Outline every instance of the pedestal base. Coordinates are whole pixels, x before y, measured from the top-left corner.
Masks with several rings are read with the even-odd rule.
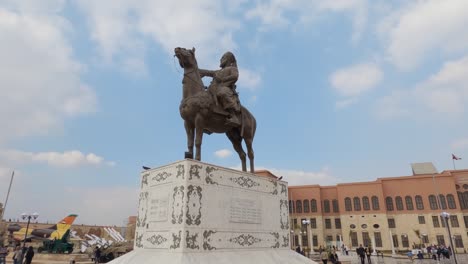
[[[253,264],[298,264],[314,262],[290,250],[290,228],[288,204],[287,183],[276,179],[258,176],[253,174],[234,170],[192,160],[184,160],[169,165],[142,172],[138,215],[136,224],[134,249],[135,250],[109,263],[116,264],[144,264],[148,263],[191,264],[228,264],[232,263]]]

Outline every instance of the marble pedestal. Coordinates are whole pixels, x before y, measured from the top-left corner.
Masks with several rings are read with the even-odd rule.
[[[315,263],[290,249],[289,220],[287,183],[268,178],[187,159],[161,167],[142,172],[141,177],[141,190],[139,200],[139,211],[136,226],[134,250],[109,263],[116,264],[150,264],[159,263],[182,264],[217,264],[221,263],[262,264],[296,264]]]

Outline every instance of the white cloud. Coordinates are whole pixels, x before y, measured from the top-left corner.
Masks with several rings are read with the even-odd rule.
[[[240,69],[239,67],[239,76],[238,87],[243,88],[247,88],[253,90],[257,88],[260,85],[261,81],[261,76],[257,73],[247,69],[241,67]]]
[[[357,99],[354,97],[352,98],[340,100],[335,103],[335,108],[338,110],[340,110],[348,107],[356,103],[357,103]]]
[[[227,149],[223,149],[215,151],[215,156],[219,158],[226,158],[231,156],[232,155],[232,151]]]
[[[457,150],[467,150],[468,148],[468,138],[462,138],[455,141],[451,144],[452,149]]]
[[[332,175],[329,168],[325,167],[320,170],[316,172],[296,170],[281,169],[271,168],[267,168],[259,166],[260,167],[256,167],[256,170],[267,170],[271,172],[275,175],[279,177],[283,176],[283,180],[287,182],[289,186],[308,185],[314,184],[325,185],[330,185],[337,184],[340,180]]]
[[[340,69],[331,74],[330,78],[330,82],[335,90],[342,96],[347,97],[359,96],[361,94],[370,90],[380,83],[383,77],[383,73],[378,66],[378,65],[370,63],[364,63],[351,66],[346,68]]]
[[[0,132],[0,141],[7,141],[11,139],[25,136],[50,134],[52,130],[61,128],[62,123],[65,118],[94,111],[96,107],[96,97],[94,91],[80,80],[80,75],[84,67],[73,58],[72,49],[65,37],[65,32],[69,32],[69,23],[56,14],[24,13],[20,10],[25,7],[19,6],[17,12],[0,7],[0,94],[2,94],[2,104],[0,104],[0,118],[3,128]],[[35,8],[31,7],[31,12],[35,11],[40,12]],[[25,6],[30,2],[21,1]]]
[[[254,19],[258,18],[262,24],[259,30],[268,30],[269,28],[284,27],[296,23],[308,23],[314,21],[322,15],[331,12],[346,13],[350,15],[353,23],[353,30],[352,41],[355,42],[359,39],[365,28],[367,23],[368,9],[368,5],[367,0],[336,0],[332,1],[310,0],[299,0],[295,1],[281,0],[271,0],[267,1],[261,1],[257,2],[256,6],[245,13],[246,19]]]
[[[440,0],[429,0],[427,1],[411,1],[403,8],[393,13],[389,14],[387,18],[383,19],[379,27],[379,32],[384,43],[388,43],[387,51],[390,61],[402,70],[412,70],[428,59],[428,55],[440,54],[440,52],[447,53],[454,53],[468,50],[468,15],[468,1],[462,0],[438,1]]]
[[[459,116],[465,113],[468,102],[468,55],[457,60],[445,62],[438,72],[419,84],[409,89],[396,91],[380,100],[377,105],[378,109],[377,114],[381,117],[395,117],[404,115],[427,116],[430,112],[446,119],[448,113],[451,116]]]
[[[75,150],[70,151],[66,151],[62,153],[58,152],[41,152],[35,153],[31,152],[27,152],[16,150],[4,150],[0,152],[0,157],[2,161],[15,164],[34,163],[45,163],[51,166],[60,167],[73,167],[87,165],[99,165],[106,164],[112,166],[116,164],[113,162],[105,162],[103,157],[101,157],[93,153],[85,154],[79,151]]]
[[[237,46],[232,37],[233,32],[239,28],[238,19],[228,14],[221,2],[208,0],[193,1],[189,0],[174,1],[150,0],[133,1],[129,0],[81,0],[75,2],[88,19],[92,39],[98,44],[100,53],[107,62],[115,61],[119,64],[123,63],[128,67],[143,71],[145,53],[147,48],[147,39],[151,39],[161,47],[163,51],[172,54],[175,47],[197,47],[197,58],[202,58],[204,63],[217,61],[214,55],[219,54],[227,50],[234,50]],[[240,5],[233,5],[234,9]],[[128,58],[133,58],[129,62]]]

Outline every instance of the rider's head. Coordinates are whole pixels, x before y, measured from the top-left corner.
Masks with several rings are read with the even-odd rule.
[[[237,66],[236,58],[235,57],[233,53],[228,51],[229,52],[224,53],[220,61],[220,67],[223,68],[227,66]]]

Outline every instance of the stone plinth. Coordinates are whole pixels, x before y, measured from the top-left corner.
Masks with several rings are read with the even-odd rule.
[[[118,264],[128,264],[164,263],[183,264],[193,263],[213,264],[226,263],[261,264],[286,263],[290,264],[313,263],[312,261],[290,250],[289,221],[287,183],[264,177],[191,160],[184,160],[169,165],[142,172],[141,189],[139,200],[139,212],[137,220],[134,250],[109,263]]]

